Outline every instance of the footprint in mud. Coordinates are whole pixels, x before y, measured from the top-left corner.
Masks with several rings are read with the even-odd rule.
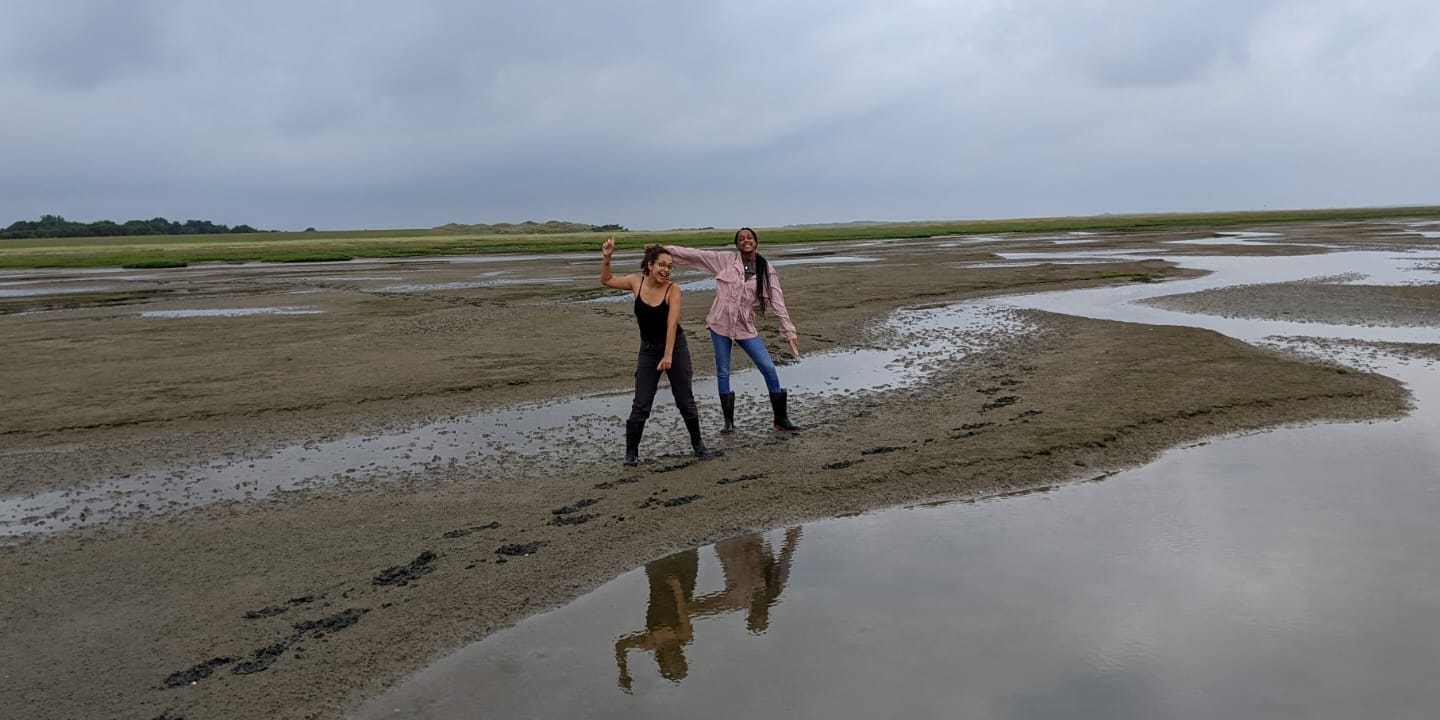
[[[983,429],[994,424],[990,422],[982,422],[980,423],[971,423],[963,424],[956,428],[951,428],[949,436],[950,439],[961,439],[975,436],[981,433]]]
[[[289,611],[289,608],[280,606],[268,606],[257,610],[248,611],[241,616],[244,619],[252,620],[275,616]]]
[[[570,526],[583,524],[598,517],[598,514],[586,513],[575,515],[571,514],[561,515],[557,515],[548,523],[553,526]]]
[[[242,615],[242,619],[253,620],[266,618],[276,616],[288,612],[290,608],[279,605],[271,605],[255,610],[248,611]],[[285,603],[292,606],[312,603],[320,599],[323,596],[311,595],[307,595],[288,599]]]
[[[1014,404],[1021,399],[1016,396],[1001,396],[990,402],[986,403],[981,407],[980,411],[985,412]]]
[[[232,669],[232,673],[239,675],[251,674],[261,672],[267,669],[277,661],[288,648],[288,642],[282,641],[254,650],[251,659],[236,664]]]
[[[293,631],[289,637],[253,650],[250,655],[250,659],[238,662],[233,657],[216,657],[179,672],[168,675],[164,682],[165,687],[173,688],[191,685],[210,676],[215,670],[228,664],[235,663],[231,670],[232,674],[243,675],[263,672],[283,656],[284,652],[305,638],[318,639],[353,626],[370,610],[366,608],[351,608],[339,613],[315,620],[298,622],[292,625]]]
[[[904,450],[905,448],[898,446],[879,446],[867,449],[861,451],[861,455],[875,455],[884,454]]]
[[[829,470],[838,470],[848,468],[865,461],[861,460],[847,460],[845,461],[839,461],[823,465],[822,468]]]
[[[592,488],[599,490],[608,490],[623,484],[632,484],[638,482],[640,478],[636,477],[625,477],[612,481],[607,481],[595,484]]]
[[[497,521],[492,521],[490,523],[451,530],[444,533],[441,538],[448,539],[454,539],[467,536],[477,531],[501,528],[501,523]]]
[[[507,557],[521,557],[534,554],[546,544],[540,540],[528,543],[512,543],[503,545],[497,548],[494,552],[498,557],[496,562],[504,562]]]
[[[550,512],[554,515],[567,515],[575,513],[584,508],[594,505],[601,500],[597,498],[586,498],[569,505],[553,509]]]
[[[433,563],[437,556],[431,550],[423,552],[407,565],[392,566],[386,569],[372,579],[372,584],[379,586],[406,586],[434,570]]]
[[[1011,418],[1008,422],[1015,422],[1028,423],[1030,418],[1043,414],[1043,411],[1031,409],[1023,412]]]
[[[198,664],[188,669],[173,673],[164,680],[164,686],[168,688],[174,688],[193,684],[208,677],[217,669],[235,661],[230,657],[216,657]]]
[[[985,395],[993,395],[998,393],[1002,391],[1002,388],[997,386],[998,387],[994,387],[980,388],[975,391]]]
[[[755,473],[753,474],[746,474],[737,476],[733,478],[723,478],[715,482],[718,485],[723,485],[746,482],[748,481],[762,479],[766,477],[766,473]]]
[[[679,496],[666,499],[662,499],[657,496],[651,496],[637,506],[638,509],[642,509],[654,507],[667,507],[671,508],[687,505],[704,497],[702,495],[694,494],[692,495]]]

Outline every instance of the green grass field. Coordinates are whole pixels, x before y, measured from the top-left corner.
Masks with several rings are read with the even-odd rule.
[[[425,229],[333,232],[301,232],[179,236],[149,236],[0,240],[0,268],[93,267],[173,267],[202,262],[307,262],[389,257],[517,253],[540,253],[597,250],[606,233],[593,232],[543,235],[481,234]],[[1440,218],[1440,206],[1210,213],[1114,215],[1045,218],[836,224],[757,229],[763,243],[807,243],[844,240],[927,237],[936,235],[1079,231],[1133,232],[1159,229],[1214,228],[1308,221],[1337,221],[1400,218]],[[732,240],[734,228],[711,230],[658,231],[614,233],[619,248],[634,249],[653,242],[701,246],[728,245]]]

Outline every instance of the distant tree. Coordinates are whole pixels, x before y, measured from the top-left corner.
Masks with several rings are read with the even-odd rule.
[[[42,215],[38,221],[17,221],[0,232],[0,238],[52,238],[94,236],[153,235],[209,234],[240,232],[246,233],[261,232],[250,226],[241,225],[234,228],[204,220],[189,219],[183,223],[173,222],[161,217],[156,217],[149,220],[132,220],[118,224],[109,220],[103,220],[92,223],[67,222],[61,215]]]

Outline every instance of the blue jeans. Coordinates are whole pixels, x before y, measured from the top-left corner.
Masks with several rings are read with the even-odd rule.
[[[763,376],[770,393],[778,393],[783,389],[771,358],[762,339],[758,336],[742,340],[737,340],[718,334],[711,330],[710,334],[714,348],[718,393],[723,394],[731,393],[730,382],[731,348],[732,342],[740,345]]]

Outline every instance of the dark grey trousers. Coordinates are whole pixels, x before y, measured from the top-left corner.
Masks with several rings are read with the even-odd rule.
[[[647,420],[651,412],[661,373],[656,367],[665,352],[663,343],[642,343],[637,359],[635,375],[635,393],[629,422],[643,422]],[[683,331],[678,331],[672,354],[672,366],[665,372],[668,376],[676,405],[684,419],[698,419],[698,412],[691,385],[693,372],[690,354]]]

